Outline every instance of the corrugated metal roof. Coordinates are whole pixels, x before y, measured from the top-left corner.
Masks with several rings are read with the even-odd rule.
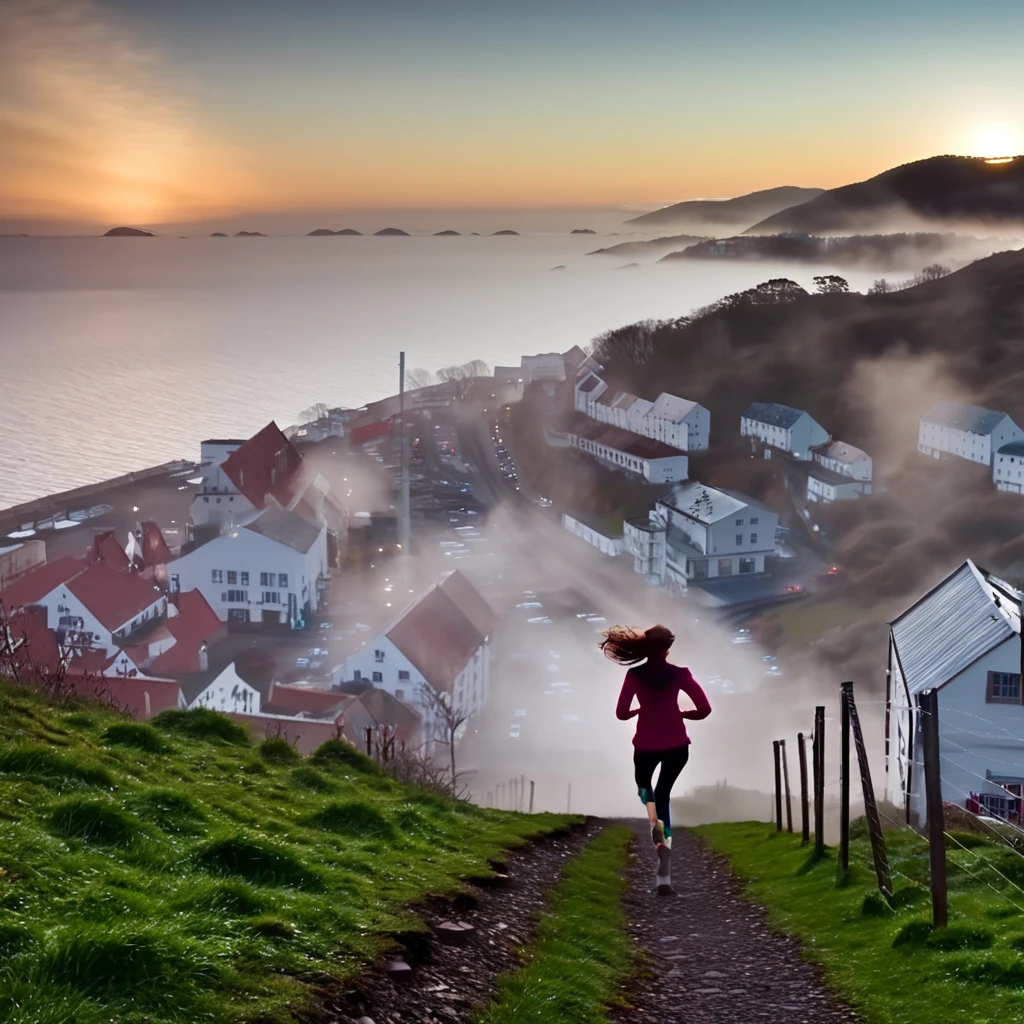
[[[913,694],[942,686],[994,647],[1014,634],[1015,630],[995,602],[991,585],[980,570],[969,560],[891,624],[892,637],[909,692]]]
[[[972,405],[941,401],[936,403],[923,418],[925,422],[949,427],[982,435],[990,434],[1007,414]]]
[[[748,406],[742,415],[745,418],[783,428],[791,428],[804,413],[804,411],[776,403],[755,402]]]

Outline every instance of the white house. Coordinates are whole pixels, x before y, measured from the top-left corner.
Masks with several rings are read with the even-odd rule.
[[[750,404],[741,416],[741,436],[749,437],[765,446],[765,456],[770,458],[770,449],[778,449],[801,461],[810,461],[813,456],[813,450],[829,441],[829,433],[805,411],[776,403],[757,402]]]
[[[243,680],[237,673],[233,662],[211,681],[205,682],[188,683],[183,686],[183,695],[189,710],[201,707],[229,714],[260,714],[261,694],[260,690]]]
[[[470,716],[478,714],[488,700],[491,678],[491,636],[497,623],[497,617],[485,599],[461,573],[453,571],[407,606],[345,662],[345,678],[368,681],[418,710],[423,718],[425,736],[440,739],[436,732],[438,724],[424,698],[424,687],[450,694],[455,707]]]
[[[1024,493],[1024,441],[1013,441],[998,448],[993,464],[993,482],[997,490],[1012,493]]]
[[[270,505],[248,524],[229,530],[188,552],[167,565],[169,588],[173,592],[198,589],[222,621],[233,623],[285,624],[300,629],[317,611],[329,580],[327,527],[317,526],[293,511]]]
[[[666,444],[611,425],[597,423],[577,413],[573,417],[566,434],[572,446],[591,455],[615,468],[636,474],[653,483],[679,482],[688,478],[688,456]]]
[[[765,570],[765,559],[774,554],[778,515],[751,499],[732,491],[719,490],[697,482],[690,482],[677,487],[671,494],[658,501],[647,520],[632,520],[625,525],[627,547],[634,556],[636,569],[655,582],[684,590],[689,582],[760,573]]]
[[[1005,413],[974,406],[942,401],[936,403],[919,421],[918,451],[937,460],[944,454],[952,455],[984,465],[991,465],[1000,448],[1012,442],[1024,440],[1024,431]]]
[[[593,369],[579,375],[574,387],[574,407],[577,412],[597,421],[658,441],[684,451],[707,449],[709,444],[710,414],[707,409],[695,402],[662,392],[653,403],[628,392],[610,390],[604,380]]]
[[[921,824],[926,819],[920,698],[925,691],[937,690],[942,800],[964,806],[974,803],[996,815],[1019,814],[1024,776],[1021,753],[1024,742],[1024,699],[1021,686],[1021,593],[1005,582],[967,561],[890,624],[886,750],[887,790],[892,801],[905,807],[908,821]]]
[[[812,502],[824,503],[839,500],[855,499],[863,495],[870,495],[873,470],[872,459],[862,450],[839,440],[832,440],[813,450],[813,463],[808,469],[807,499]]]
[[[565,359],[561,353],[544,353],[535,355],[521,357],[521,366],[527,383],[540,380],[561,381],[565,379],[566,372]]]
[[[612,557],[625,553],[626,549],[624,537],[621,532],[611,530],[603,523],[589,523],[580,518],[570,516],[563,512],[562,517],[562,526],[571,533],[598,549],[601,553]]]

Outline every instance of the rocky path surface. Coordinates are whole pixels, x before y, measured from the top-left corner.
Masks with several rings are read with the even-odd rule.
[[[612,1011],[611,1019],[622,1024],[650,1021],[660,1024],[745,1024],[762,1021],[783,1021],[789,1024],[847,1024],[860,1018],[843,1005],[823,986],[813,967],[802,958],[799,942],[771,930],[763,911],[740,895],[739,885],[726,866],[686,830],[673,836],[673,895],[659,898],[654,891],[655,859],[646,822],[636,822],[637,840],[632,858],[626,907],[635,939],[648,955],[648,969],[628,993],[633,1009]]]

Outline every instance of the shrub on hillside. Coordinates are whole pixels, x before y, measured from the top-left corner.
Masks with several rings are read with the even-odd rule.
[[[64,801],[56,807],[50,816],[50,825],[56,833],[65,837],[78,839],[91,844],[106,846],[127,846],[137,837],[138,830],[133,818],[111,803],[100,800],[92,800],[76,797]]]
[[[349,742],[339,739],[326,740],[308,759],[312,764],[328,767],[343,767],[369,774],[382,775],[381,767],[370,758],[360,752]]]
[[[342,803],[335,803],[327,805],[310,818],[310,824],[324,831],[364,838],[394,838],[394,828],[385,816],[373,806],[363,801],[350,801]]]
[[[238,876],[256,884],[278,885],[315,890],[323,888],[323,880],[319,872],[306,864],[289,849],[242,835],[237,835],[212,842],[198,853],[197,862],[212,873]]]
[[[134,722],[116,723],[107,729],[102,737],[102,741],[108,745],[117,746],[127,746],[150,753],[160,753],[167,750],[167,744],[156,729],[146,723]]]
[[[301,754],[283,738],[274,737],[267,739],[260,743],[258,750],[260,757],[265,761],[275,764],[292,764],[302,760]]]
[[[47,747],[25,744],[0,752],[0,774],[18,775],[26,781],[35,782],[59,791],[77,788],[86,785],[110,789],[114,787],[113,778],[104,768],[83,763],[71,757],[58,753]]]
[[[222,742],[234,745],[249,745],[250,739],[247,729],[223,715],[205,708],[197,708],[187,711],[173,709],[162,712],[153,719],[153,725],[168,732],[175,732],[196,739]]]

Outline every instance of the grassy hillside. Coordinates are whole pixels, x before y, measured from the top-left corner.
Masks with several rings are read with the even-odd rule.
[[[428,894],[451,893],[464,878],[489,874],[488,858],[566,820],[549,816],[524,817],[458,804],[395,784],[349,746],[332,740],[306,761],[279,739],[252,746],[241,728],[213,712],[169,712],[144,725],[97,710],[58,710],[25,693],[0,688],[0,1019],[13,1024],[185,1022],[291,1022],[315,1006],[319,991],[331,989],[388,946],[389,936],[420,927],[407,907]]]

